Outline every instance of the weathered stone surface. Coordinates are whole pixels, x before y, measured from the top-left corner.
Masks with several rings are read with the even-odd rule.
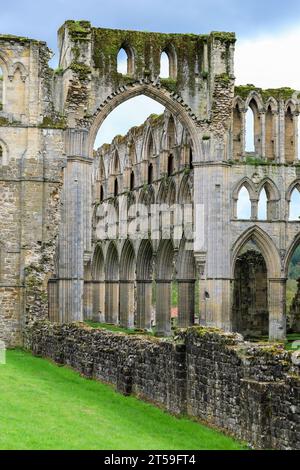
[[[49,358],[59,363],[70,366],[85,376],[113,384],[123,394],[132,394],[154,403],[176,414],[185,414],[201,420],[226,431],[258,448],[291,449],[300,449],[300,368],[291,362],[291,353],[285,351],[278,345],[254,345],[243,341],[239,335],[222,332],[218,330],[195,327],[187,330],[181,330],[174,341],[92,329],[82,324],[70,324],[60,325],[47,322],[36,322],[27,327],[25,335],[25,346],[35,354]]]

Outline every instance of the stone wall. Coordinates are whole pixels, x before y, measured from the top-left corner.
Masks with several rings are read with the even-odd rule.
[[[224,333],[219,330],[196,327],[180,331],[174,340],[124,334],[92,329],[81,324],[58,325],[45,322],[38,322],[27,327],[25,334],[25,346],[35,354],[49,358],[58,363],[70,366],[85,376],[113,384],[120,393],[132,394],[163,407],[170,412],[176,414],[186,414],[225,431],[257,448],[278,449],[300,449],[300,367],[293,364],[289,352],[283,351],[279,345],[245,343],[239,335]]]

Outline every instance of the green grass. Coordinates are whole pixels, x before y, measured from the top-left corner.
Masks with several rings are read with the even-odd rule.
[[[26,352],[16,350],[7,352],[7,365],[0,365],[0,449],[12,450],[19,449],[63,449],[146,450],[155,449],[159,450],[244,449],[241,444],[218,432],[187,419],[178,419],[151,405],[138,400],[133,397],[125,397],[115,392],[111,387],[92,380],[87,380],[68,368],[58,366],[40,358],[36,358]]]
[[[88,320],[87,319],[84,323],[91,327],[91,328],[98,329],[104,329],[113,332],[118,332],[125,333],[131,335],[143,335],[154,336],[155,332],[153,331],[155,330],[151,331],[136,329],[129,329],[119,326],[111,324],[101,323]]]

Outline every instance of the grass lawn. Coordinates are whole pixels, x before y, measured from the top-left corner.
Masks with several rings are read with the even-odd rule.
[[[243,449],[241,444],[218,432],[186,419],[177,419],[155,407],[131,397],[125,397],[117,393],[109,386],[80,377],[77,373],[64,367],[59,367],[43,359],[37,358],[21,350],[7,351],[7,365],[0,365],[0,449],[58,449],[151,450]]]

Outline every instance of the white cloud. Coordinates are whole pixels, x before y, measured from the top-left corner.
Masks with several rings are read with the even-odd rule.
[[[235,66],[236,84],[253,84],[259,87],[266,88],[272,88],[286,86],[300,90],[300,64],[299,55],[300,33],[300,24],[298,28],[286,31],[279,34],[262,36],[255,39],[238,40],[236,45]]]

